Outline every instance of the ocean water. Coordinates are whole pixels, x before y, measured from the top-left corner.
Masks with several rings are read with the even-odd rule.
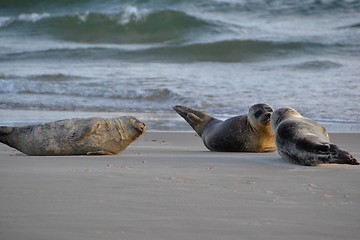
[[[265,102],[276,108],[287,106],[293,107],[306,116],[317,120],[334,131],[360,131],[360,0],[293,0],[283,1],[261,0],[136,0],[130,1],[111,0],[107,1],[91,0],[0,0],[0,122],[7,124],[31,121],[43,121],[81,115],[114,116],[118,114],[132,114],[147,122],[149,129],[166,130],[190,130],[189,126],[171,109],[175,105],[185,105],[205,111],[219,118],[223,118],[246,113],[250,106],[256,103]]]

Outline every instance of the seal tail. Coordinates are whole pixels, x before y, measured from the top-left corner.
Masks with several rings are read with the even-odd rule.
[[[330,144],[330,157],[332,162],[339,164],[346,164],[355,165],[359,165],[359,162],[348,152],[341,149],[337,146],[333,144]]]
[[[200,137],[203,130],[203,128],[210,120],[214,119],[214,118],[205,113],[198,110],[197,110],[183,106],[178,105],[173,107],[173,108],[179,115],[185,119],[196,132]]]

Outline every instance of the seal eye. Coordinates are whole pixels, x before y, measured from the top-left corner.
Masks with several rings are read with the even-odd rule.
[[[255,114],[255,116],[254,114],[255,118],[259,118],[262,113],[262,110],[258,110]]]

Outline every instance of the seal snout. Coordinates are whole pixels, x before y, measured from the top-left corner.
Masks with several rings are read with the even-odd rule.
[[[270,123],[270,119],[271,119],[272,112],[265,112],[263,115],[262,120],[261,118],[261,123],[264,125],[266,125]]]
[[[264,115],[265,119],[267,119],[267,121],[270,121],[271,116],[271,112],[266,113]]]
[[[135,129],[140,132],[142,133],[146,131],[146,127],[145,123],[142,122],[134,118],[132,119],[132,123]]]

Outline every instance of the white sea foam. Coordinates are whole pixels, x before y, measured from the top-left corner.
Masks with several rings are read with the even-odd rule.
[[[11,22],[11,18],[9,17],[0,17],[0,28],[5,27]]]
[[[29,22],[36,22],[43,19],[48,18],[51,16],[50,14],[45,12],[46,13],[37,14],[39,13],[24,14],[26,13],[21,14],[18,16],[18,20]]]
[[[87,10],[85,13],[78,13],[77,16],[79,20],[83,23],[85,23],[87,21],[89,13]]]
[[[148,16],[149,12],[149,10],[145,9],[138,9],[137,7],[131,6],[126,6],[123,11],[123,13],[120,20],[118,22],[119,24],[124,25],[125,25],[131,22],[132,21],[138,22],[143,20]]]

